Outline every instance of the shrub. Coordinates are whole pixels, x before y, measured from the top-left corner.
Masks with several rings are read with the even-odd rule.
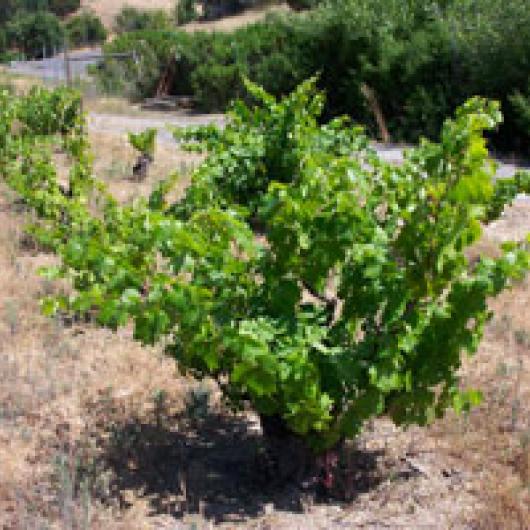
[[[118,38],[108,50],[135,47],[156,55],[160,78],[172,62],[179,74],[172,87],[173,93],[180,93],[181,87],[198,92],[193,94],[203,109],[224,110],[232,96],[244,93],[241,82],[234,81],[235,72],[241,72],[258,82],[277,96],[286,94],[305,78],[320,71],[319,85],[328,93],[326,116],[346,114],[367,125],[373,135],[379,134],[373,106],[379,109],[394,140],[416,141],[422,134],[434,139],[446,115],[472,95],[479,94],[500,100],[507,118],[494,139],[500,148],[514,148],[530,153],[530,136],[518,118],[508,96],[517,92],[528,98],[528,63],[530,55],[530,13],[524,0],[432,1],[348,0],[326,2],[310,13],[271,16],[265,21],[237,30],[229,35],[214,34],[207,36],[198,34],[187,40],[169,32],[132,36],[123,42]],[[374,95],[373,101],[367,101],[365,87]],[[149,84],[138,82],[143,87],[157,87],[156,80]]]
[[[49,10],[56,14],[58,16],[63,17],[72,13],[80,9],[81,5],[81,0],[48,0]]]
[[[202,7],[203,19],[208,20],[215,20],[228,15],[233,15],[249,8],[270,3],[272,0],[201,0]]]
[[[35,136],[47,136],[59,133],[65,133],[73,129],[77,123],[81,114],[81,98],[79,94],[65,88],[60,88],[50,91],[39,86],[31,87],[29,94],[21,99],[21,104],[17,116],[27,135]]]
[[[59,19],[54,14],[46,12],[30,13],[20,12],[6,24],[6,30],[10,47],[16,48],[24,53],[27,57],[34,58],[39,58],[45,55],[51,55],[57,50],[62,47],[64,39],[64,31]]]
[[[49,11],[60,17],[64,17],[78,10],[81,5],[81,0],[3,0],[0,3],[0,23],[4,23],[13,17],[18,11],[35,12]]]
[[[7,51],[8,42],[8,38],[6,33],[4,29],[0,28],[0,53],[3,54]]]
[[[510,95],[508,98],[512,106],[513,110],[515,114],[514,119],[523,130],[530,136],[530,83],[527,97],[520,92],[516,92]]]
[[[168,29],[172,26],[171,19],[165,11],[161,10],[144,10],[126,6],[117,14],[115,21],[115,29],[117,33],[123,33],[142,30],[163,30]]]
[[[183,370],[198,377],[211,376],[219,381],[225,397],[234,408],[250,403],[260,415],[266,436],[280,438],[279,446],[296,460],[305,453],[308,460],[358,434],[369,419],[385,415],[399,425],[427,424],[451,408],[462,412],[480,401],[480,392],[460,388],[458,375],[464,353],[475,354],[490,314],[487,301],[523,277],[530,267],[529,242],[505,243],[497,258],[467,259],[466,249],[480,238],[482,226],[495,220],[519,192],[530,193],[530,174],[494,182],[495,164],[489,159],[483,132],[496,126],[501,118],[497,104],[475,97],[459,108],[454,119],[444,121],[439,143],[426,141],[408,153],[402,167],[380,161],[360,129],[341,118],[319,125],[325,100],[310,79],[281,101],[254,85],[247,84],[259,107],[235,103],[225,128],[205,127],[174,133],[190,149],[206,151],[207,158],[195,173],[183,199],[169,206],[166,200],[175,177],[158,185],[148,199],[121,206],[105,192],[90,202],[84,194],[62,195],[49,154],[24,130],[13,133],[11,125],[23,106],[1,94],[0,166],[8,181],[41,216],[39,236],[60,255],[61,265],[48,271],[49,278],[70,278],[77,294],[43,301],[45,310],[97,311],[98,323],[115,329],[133,320],[136,338],[149,345],[161,341]],[[85,149],[78,149],[71,178],[87,174],[89,159]],[[288,451],[290,440],[296,441],[297,452]],[[88,194],[98,193],[99,185],[87,190]]]
[[[313,8],[320,4],[325,0],[288,0],[287,3],[291,9],[298,11]]]
[[[195,4],[195,0],[178,0],[175,10],[175,19],[177,24],[180,25],[188,23],[196,19],[197,17],[197,13]]]
[[[150,128],[145,131],[137,134],[129,133],[128,137],[130,145],[139,152],[140,155],[144,155],[153,158],[155,151],[155,142],[157,133],[157,129]]]
[[[66,23],[66,30],[70,44],[77,46],[100,43],[105,41],[107,37],[107,32],[100,18],[90,12],[86,11],[72,18]]]

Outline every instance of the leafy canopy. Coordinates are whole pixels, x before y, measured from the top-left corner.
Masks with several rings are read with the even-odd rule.
[[[156,145],[155,145],[157,133],[157,129],[153,128],[150,128],[142,132],[136,134],[134,133],[129,133],[128,137],[130,145],[134,148],[140,153],[144,155],[150,156],[152,158],[154,155]]]
[[[74,126],[63,133],[62,143],[72,157],[71,198],[61,194],[48,143],[25,129],[15,131],[9,126],[27,103],[2,95],[1,166],[8,181],[42,217],[33,232],[61,257],[61,266],[47,271],[48,276],[70,278],[76,295],[44,301],[44,309],[97,310],[99,323],[114,328],[133,320],[136,338],[149,345],[161,341],[182,368],[199,377],[210,376],[218,379],[228,400],[236,406],[249,401],[260,415],[279,417],[290,430],[305,438],[314,449],[322,450],[359,433],[367,419],[386,414],[398,425],[425,424],[449,408],[465,409],[481,400],[478,391],[461,391],[457,377],[463,353],[475,354],[490,314],[486,301],[523,276],[530,266],[528,242],[506,243],[499,258],[468,259],[465,250],[480,238],[483,225],[496,219],[519,192],[530,192],[530,175],[522,173],[510,180],[494,181],[495,165],[489,158],[482,132],[494,128],[501,119],[497,103],[472,98],[444,123],[439,143],[425,141],[408,153],[402,167],[385,163],[373,152],[361,130],[341,118],[321,126],[319,120],[325,100],[311,79],[280,101],[249,82],[246,86],[259,103],[255,108],[235,103],[224,129],[204,127],[174,133],[186,147],[207,153],[183,199],[171,205],[166,197],[177,175],[158,185],[148,199],[121,206],[91,176],[90,161],[82,127]]]

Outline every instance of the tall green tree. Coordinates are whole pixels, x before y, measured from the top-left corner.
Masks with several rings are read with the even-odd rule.
[[[39,58],[45,55],[49,56],[62,47],[64,42],[64,29],[59,18],[52,13],[46,12],[18,12],[6,25],[6,31],[10,47],[18,49],[30,58]]]

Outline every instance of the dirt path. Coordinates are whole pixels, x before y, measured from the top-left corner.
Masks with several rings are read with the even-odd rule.
[[[95,134],[99,132],[106,133],[124,134],[128,132],[139,132],[153,126],[159,130],[158,140],[165,143],[174,143],[170,127],[182,127],[202,125],[213,123],[223,125],[225,121],[224,114],[170,114],[166,116],[153,113],[148,117],[119,115],[91,112],[88,121],[91,132]],[[400,164],[403,160],[403,154],[406,147],[395,145],[386,145],[374,143],[374,147],[383,160]],[[523,168],[514,163],[498,161],[499,165],[497,174],[499,178],[511,177],[517,170]]]
[[[155,116],[143,117],[135,117],[120,115],[93,113],[89,113],[88,124],[90,132],[94,134],[101,133],[117,134],[121,135],[130,132],[140,132],[150,127],[154,127],[159,131],[158,140],[164,143],[175,143],[170,128],[175,127],[183,127],[203,125],[214,123],[219,125],[223,124],[225,120],[223,114],[185,114],[177,115],[175,114],[165,117],[161,113],[159,118]]]

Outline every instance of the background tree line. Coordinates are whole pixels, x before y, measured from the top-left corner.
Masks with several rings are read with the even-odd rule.
[[[84,11],[72,17],[80,8],[80,0],[5,0],[0,6],[0,55],[5,62],[14,58],[39,58],[52,55],[64,47],[66,41],[71,45],[75,46],[100,42],[106,39],[107,33],[100,19],[90,11]]]
[[[156,92],[161,78],[171,77],[170,93],[192,95],[201,111],[222,111],[234,97],[246,97],[242,79],[246,76],[260,84],[276,96],[287,94],[304,79],[319,72],[319,85],[328,95],[326,117],[345,113],[368,126],[375,135],[381,135],[381,125],[376,118],[378,114],[393,140],[415,141],[420,135],[435,136],[444,118],[469,97],[477,94],[501,101],[505,119],[494,139],[499,148],[530,154],[530,13],[526,0],[341,0],[328,0],[310,11],[269,15],[264,21],[247,26],[229,34],[200,32],[192,34],[176,31],[147,30],[123,34],[107,46],[107,50],[115,52],[135,49],[140,62],[119,64],[109,60],[100,72],[101,83],[109,89],[126,89],[135,97],[151,96]]]

